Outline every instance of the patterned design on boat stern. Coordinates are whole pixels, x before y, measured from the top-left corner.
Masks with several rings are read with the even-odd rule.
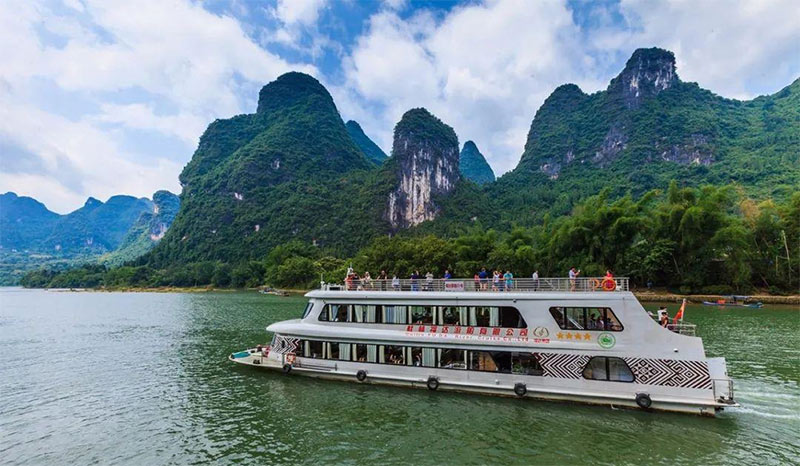
[[[633,358],[624,358],[634,374],[636,383],[698,389],[711,389],[712,385],[706,361],[691,361]]]
[[[572,379],[578,379],[582,377],[582,372],[586,364],[590,360],[589,356],[569,354],[543,353],[536,353],[536,357],[543,369],[543,376],[548,377]]]
[[[285,337],[281,336],[276,336],[275,340],[272,345],[270,351],[279,354],[296,353],[297,351],[299,340],[298,338]]]

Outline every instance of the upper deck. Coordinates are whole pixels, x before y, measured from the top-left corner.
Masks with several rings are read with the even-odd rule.
[[[325,291],[349,291],[368,292],[372,291],[407,292],[443,292],[520,293],[581,293],[599,291],[612,293],[629,291],[629,278],[625,277],[608,278],[604,277],[586,277],[574,279],[559,277],[501,279],[497,281],[493,281],[492,277],[484,279],[469,278],[427,279],[423,277],[418,279],[381,279],[347,278],[343,284],[321,283],[321,289]]]

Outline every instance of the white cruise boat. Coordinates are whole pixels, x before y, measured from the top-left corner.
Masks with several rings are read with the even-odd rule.
[[[664,328],[657,323],[628,289],[628,279],[583,278],[579,279],[543,278],[493,282],[468,279],[349,282],[345,285],[326,284],[306,294],[309,300],[302,318],[274,323],[266,329],[274,333],[272,343],[229,355],[231,360],[239,364],[279,370],[284,373],[373,384],[387,384],[439,390],[449,390],[531,398],[572,401],[613,406],[712,415],[724,408],[739,406],[733,399],[733,384],[728,375],[724,358],[706,358],[702,339],[694,335],[695,325],[681,323]]]

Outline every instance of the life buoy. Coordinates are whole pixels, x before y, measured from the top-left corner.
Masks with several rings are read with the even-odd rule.
[[[637,394],[635,399],[636,403],[640,408],[644,409],[648,409],[652,405],[652,401],[648,394],[644,393],[640,393],[638,394]]]
[[[430,390],[434,391],[438,389],[439,385],[439,381],[436,377],[430,376],[427,381],[427,388]]]
[[[292,369],[292,365],[290,364],[284,364],[282,368],[282,370],[284,374],[288,374],[290,373]]]
[[[364,382],[367,377],[367,372],[364,370],[359,370],[356,375],[357,380],[361,382]]]
[[[292,364],[295,362],[296,356],[294,353],[288,353],[286,356],[286,361],[288,364]]]
[[[602,287],[604,291],[613,291],[615,290],[617,286],[615,280],[612,278],[607,277],[603,279],[602,283]]]
[[[523,383],[519,383],[515,384],[514,389],[515,394],[519,397],[523,397],[525,396],[527,392],[527,388],[525,384]]]
[[[592,288],[596,290],[601,288],[601,283],[598,279],[594,278],[592,278],[591,280]]]

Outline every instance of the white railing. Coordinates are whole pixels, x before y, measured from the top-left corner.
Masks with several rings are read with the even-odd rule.
[[[731,404],[735,404],[734,395],[733,380],[729,378],[723,379],[712,379],[712,387],[714,399],[722,403]]]
[[[357,291],[405,291],[416,292],[439,291],[502,292],[575,292],[600,291],[629,291],[629,279],[625,277],[616,277],[612,279],[601,277],[578,278],[574,279],[564,278],[516,278],[508,280],[502,279],[496,282],[491,278],[481,279],[455,278],[451,279],[427,279],[423,277],[418,279],[388,279],[384,280],[357,278],[353,277],[348,279],[342,284],[321,283],[322,288],[328,290]]]
[[[668,324],[667,328],[673,332],[683,335],[692,336],[696,336],[696,325],[688,323],[678,323],[676,324]]]

